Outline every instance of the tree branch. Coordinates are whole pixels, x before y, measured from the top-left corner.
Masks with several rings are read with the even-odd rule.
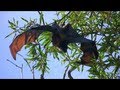
[[[43,67],[41,77],[39,78],[44,79],[44,76],[46,68],[47,63],[47,59],[44,59]],[[47,51],[45,49],[45,53],[47,56]]]
[[[18,68],[22,69],[20,68],[23,68],[19,66],[11,61],[7,59],[7,61],[11,63]]]
[[[22,55],[18,53],[18,55],[20,55],[25,61],[30,69],[31,72],[33,76],[33,79],[35,79],[34,69],[34,65],[32,68],[29,63]]]
[[[77,68],[73,68],[73,67],[68,71],[68,75],[69,79],[73,79],[72,74],[71,76],[72,71],[76,69]]]
[[[20,66],[19,66],[11,61],[7,59],[7,61],[11,63],[15,66],[21,70],[21,77],[23,80],[23,63],[21,68]]]
[[[62,19],[57,20],[58,22],[58,24],[67,16],[72,12],[70,10],[66,15],[61,18]]]
[[[67,71],[69,67],[70,66],[67,66],[64,73],[63,78],[64,79],[65,79]]]
[[[40,12],[39,10],[38,12],[41,17],[39,17],[43,19],[43,25],[45,25],[44,19],[42,11]],[[41,24],[41,23],[40,22],[40,24]]]

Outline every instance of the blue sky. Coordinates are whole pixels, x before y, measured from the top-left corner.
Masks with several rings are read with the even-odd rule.
[[[8,20],[12,20],[14,16],[14,18],[19,21],[19,25],[22,26],[23,26],[25,22],[22,19],[21,21],[21,17],[22,17],[28,20],[31,18],[32,19],[38,19],[39,21],[39,16],[38,12],[29,11],[0,11],[0,39],[1,43],[0,48],[0,79],[21,79],[21,73],[20,69],[15,66],[6,60],[8,59],[16,64],[20,66],[23,64],[23,78],[26,79],[32,79],[32,73],[31,73],[29,68],[26,63],[23,59],[23,58],[18,55],[17,54],[17,58],[16,62],[12,57],[9,49],[9,45],[10,45],[13,39],[13,35],[7,38],[4,37],[6,36],[12,32],[12,28],[11,30],[8,26],[9,26]],[[48,63],[50,69],[48,74],[47,72],[45,75],[45,78],[50,79],[62,79],[65,68],[65,65],[61,64],[61,62],[52,58],[53,57],[48,56],[48,60],[49,58],[50,60]],[[88,78],[88,71],[87,73],[88,67],[85,66],[85,68],[83,72],[79,72],[76,70],[72,72],[73,77],[77,79],[78,78],[83,79]],[[44,14],[45,22],[50,23],[54,21],[52,20],[56,18],[55,13],[54,11],[48,11],[50,12],[45,11]],[[26,56],[27,52],[23,47],[21,51],[19,53],[24,56]],[[35,78],[39,78],[40,76],[40,72],[36,70],[35,73]]]

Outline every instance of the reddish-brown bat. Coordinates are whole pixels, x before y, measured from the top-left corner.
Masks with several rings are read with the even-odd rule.
[[[83,57],[82,55],[81,60],[82,64],[87,64],[91,63],[92,58],[96,57],[94,58],[97,59],[98,59],[98,54],[96,45],[94,41],[91,43],[81,43],[81,48],[80,48],[83,52]]]
[[[42,32],[47,31],[52,32],[52,41],[53,45],[61,49],[62,51],[67,52],[68,44],[71,43],[81,43],[81,49],[83,52],[82,60],[85,64],[86,63],[90,62],[91,58],[94,57],[97,59],[98,58],[98,54],[95,42],[91,40],[89,40],[85,38],[84,37],[79,35],[72,27],[70,24],[68,24],[64,27],[63,28],[59,27],[60,26],[56,23],[55,22],[52,26],[46,25],[44,25],[40,26],[40,25],[34,28],[32,28],[19,35],[15,38],[10,46],[10,50],[12,55],[15,61],[16,59],[16,55],[18,51],[20,51],[23,46],[32,42],[36,42],[35,41],[39,36]]]

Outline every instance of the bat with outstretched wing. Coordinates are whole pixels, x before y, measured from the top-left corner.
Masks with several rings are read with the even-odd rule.
[[[42,32],[48,31],[53,33],[52,39],[54,39],[52,41],[53,45],[58,47],[62,49],[63,49],[64,52],[64,48],[63,48],[59,45],[57,44],[62,44],[59,42],[62,42],[61,37],[59,37],[58,30],[60,28],[55,22],[52,26],[46,25],[40,25],[42,26],[38,25],[37,24],[37,28],[36,26],[31,28],[28,30],[17,36],[13,41],[9,47],[10,47],[10,50],[12,55],[15,61],[16,59],[16,55],[18,51],[20,51],[23,46],[32,42],[36,42],[35,41],[39,36]]]
[[[41,33],[47,31],[52,32],[52,41],[50,41],[54,44],[53,45],[61,49],[62,51],[67,52],[68,44],[71,43],[81,43],[81,50],[82,50],[84,54],[82,59],[85,63],[87,60],[88,59],[88,62],[91,58],[91,57],[95,56],[97,60],[98,56],[98,54],[97,49],[95,43],[92,42],[94,41],[84,38],[84,37],[79,35],[72,27],[70,24],[68,24],[64,27],[60,27],[57,23],[53,23],[53,25],[52,26],[48,25],[38,25],[37,27],[33,27],[19,35],[14,39],[10,46],[10,50],[12,55],[15,61],[16,59],[16,55],[18,51],[20,51],[23,46],[32,42],[36,42],[35,41],[39,36]],[[90,52],[94,53],[91,56]],[[83,57],[90,57],[88,58],[87,59]]]

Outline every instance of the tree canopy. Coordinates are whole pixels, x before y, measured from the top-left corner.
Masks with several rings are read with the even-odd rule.
[[[63,26],[69,23],[74,29],[78,34],[93,41],[95,41],[96,45],[99,55],[96,61],[93,57],[92,61],[93,61],[92,65],[86,65],[91,68],[88,70],[90,79],[113,79],[118,77],[120,64],[120,16],[120,12],[118,11],[57,11],[56,14],[60,19],[58,18],[53,20],[60,26]],[[50,55],[62,62],[66,65],[66,70],[62,72],[64,73],[63,78],[64,80],[67,74],[70,79],[75,78],[70,74],[76,69],[78,69],[78,71],[83,71],[85,66],[77,62],[79,62],[80,61],[83,54],[82,50],[80,48],[80,43],[70,43],[68,46],[67,52],[66,53],[57,48],[53,45],[52,44],[52,33],[50,32],[44,32],[39,36],[38,36],[34,43],[30,43],[26,45],[25,44],[25,49],[29,49],[28,53],[27,54],[28,56],[23,58],[28,64],[28,65],[33,62],[35,63],[33,67],[31,67],[38,70],[42,73],[40,78],[43,79],[46,72],[49,71],[49,67],[47,63],[51,61],[48,61],[48,56]],[[45,20],[44,19],[44,12],[38,11],[39,16],[40,15],[39,19],[39,23],[37,23],[36,19],[32,20],[29,21],[22,17],[21,19],[27,23],[22,27],[18,27],[18,21],[14,19],[12,20],[14,21],[8,21],[10,25],[10,28],[14,31],[7,36],[8,37],[13,34],[14,34],[16,38],[16,35],[20,35],[21,33],[25,32],[32,27],[38,24],[41,25],[51,25],[51,23],[47,24]],[[82,65],[84,67],[79,67]]]

